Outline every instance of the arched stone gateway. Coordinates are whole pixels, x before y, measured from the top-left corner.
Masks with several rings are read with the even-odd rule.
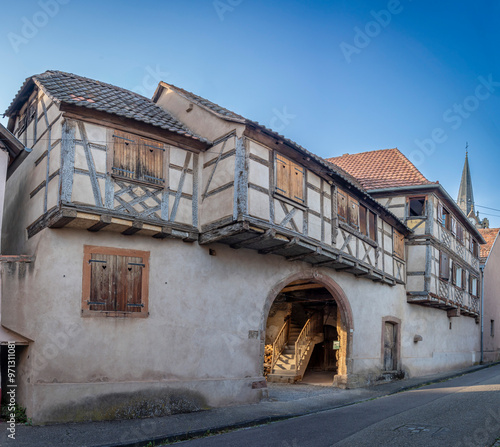
[[[262,340],[261,349],[262,358],[271,359],[274,347],[275,359],[271,366],[268,360],[266,367],[269,373],[268,380],[286,382],[292,382],[303,379],[304,367],[296,359],[300,358],[299,353],[292,351],[300,331],[300,342],[303,338],[303,331],[306,326],[316,319],[316,336],[311,328],[309,340],[309,347],[305,349],[310,351],[305,362],[320,363],[326,368],[330,363],[330,370],[335,370],[333,385],[345,388],[348,384],[348,378],[352,371],[352,345],[354,325],[350,304],[342,288],[329,276],[315,269],[308,269],[285,278],[275,285],[268,294],[264,308],[261,329],[265,336]],[[282,375],[279,374],[280,362],[286,362],[287,355],[295,365],[289,366],[290,369],[298,368],[294,374],[288,371]],[[323,348],[320,354],[315,347],[314,343]],[[282,355],[277,362],[278,354]],[[266,355],[266,343],[268,347]]]

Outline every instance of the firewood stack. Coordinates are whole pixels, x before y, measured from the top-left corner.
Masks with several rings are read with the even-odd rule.
[[[270,375],[271,369],[272,358],[273,350],[273,345],[271,344],[267,344],[269,345],[265,345],[264,366],[264,375],[266,378],[269,373]]]

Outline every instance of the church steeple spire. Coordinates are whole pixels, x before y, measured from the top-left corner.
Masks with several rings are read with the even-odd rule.
[[[468,143],[466,143],[466,154],[464,166],[457,201],[457,203],[467,216],[469,216],[470,212],[474,212],[474,200],[472,184],[470,169],[468,159]]]

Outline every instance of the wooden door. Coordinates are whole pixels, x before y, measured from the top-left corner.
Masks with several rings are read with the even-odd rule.
[[[385,322],[384,333],[384,371],[393,371],[397,369],[397,354],[396,350],[397,344],[397,325],[389,322]]]

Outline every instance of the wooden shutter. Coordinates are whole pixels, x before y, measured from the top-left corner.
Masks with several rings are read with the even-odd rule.
[[[368,230],[367,232],[368,227],[367,216],[369,212],[364,206],[360,205],[359,210],[359,218],[360,232],[365,235],[368,236]]]
[[[357,229],[359,228],[359,204],[357,200],[350,196],[348,196],[348,221],[349,225],[350,225]]]
[[[376,216],[373,212],[369,211],[369,237],[374,241],[378,240],[377,239],[377,221]]]
[[[466,271],[464,268],[462,271],[462,287],[460,287],[464,290],[466,290]]]
[[[403,235],[397,231],[398,230],[393,229],[393,234],[394,254],[398,257],[403,260],[405,259],[404,253],[405,253],[404,239],[404,235]]]
[[[291,198],[295,200],[300,200],[298,201],[304,202],[304,168],[295,163],[291,162],[290,167],[291,172],[290,173],[290,188]]]
[[[345,192],[338,188],[337,189],[337,213],[340,221],[347,222],[347,196]]]
[[[139,138],[138,142],[139,144],[137,163],[137,178],[151,183],[162,184],[164,183],[163,165],[163,145],[152,140],[143,138]]]
[[[141,310],[142,275],[143,261],[140,257],[117,256],[116,283],[116,310],[123,312],[140,312]]]
[[[290,194],[289,186],[290,184],[289,176],[290,172],[289,160],[279,154],[276,154],[276,191],[288,197]]]
[[[452,216],[450,216],[451,224],[451,231],[455,236],[457,233],[457,223],[456,219]]]
[[[123,177],[133,179],[137,179],[137,164],[138,138],[130,134],[115,130],[113,133],[113,154],[113,174]]]
[[[439,274],[440,278],[444,280],[449,281],[450,277],[450,273],[449,258],[447,254],[443,252],[440,252],[440,267]]]
[[[89,309],[99,311],[115,311],[115,291],[114,280],[116,268],[116,256],[91,253],[90,266],[91,273],[90,284]]]
[[[439,202],[438,201],[437,208],[437,219],[439,223],[443,224],[443,207],[441,203]]]

